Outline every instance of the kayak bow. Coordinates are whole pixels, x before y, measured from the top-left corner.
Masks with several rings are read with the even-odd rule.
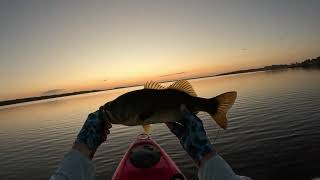
[[[141,134],[137,136],[137,140],[130,145],[128,150],[125,154],[123,158],[117,168],[111,180],[127,180],[131,179],[144,180],[150,179],[157,180],[186,180],[185,176],[184,176],[180,170],[173,161],[163,149],[154,141],[147,134]]]

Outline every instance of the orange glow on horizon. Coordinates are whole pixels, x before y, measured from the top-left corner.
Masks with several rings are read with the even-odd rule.
[[[228,60],[220,61],[220,63],[214,63],[215,61],[210,62],[210,59],[203,57],[207,63],[198,65],[196,63],[190,64],[185,64],[181,66],[174,66],[165,68],[164,64],[158,63],[152,67],[159,67],[159,69],[154,68],[150,68],[147,66],[143,66],[139,68],[135,69],[128,66],[120,71],[112,77],[105,77],[101,76],[101,70],[95,73],[91,71],[88,77],[80,78],[84,75],[83,71],[75,72],[77,79],[76,81],[71,81],[70,77],[57,82],[54,84],[50,84],[46,87],[29,87],[29,89],[25,89],[25,92],[15,93],[0,94],[0,99],[5,100],[16,99],[28,97],[45,95],[44,92],[54,89],[61,89],[61,92],[55,94],[92,90],[100,90],[139,85],[143,85],[147,81],[159,81],[157,82],[173,81],[179,79],[188,79],[196,77],[201,77],[210,76],[222,73],[245,69],[261,67],[265,65],[272,65],[267,60],[263,59],[260,61],[253,61],[254,57],[247,58],[249,63],[251,58],[253,63],[243,64],[238,64],[231,60],[235,58],[234,56],[226,57],[230,59]],[[191,62],[197,62],[196,58],[189,57]],[[181,58],[178,62],[183,62]],[[104,69],[107,73],[108,68]],[[269,61],[273,63],[278,61]],[[280,59],[283,57],[277,57]]]
[[[107,89],[115,87],[142,84],[149,80],[164,81],[211,75],[243,69],[255,68],[275,64],[286,64],[320,56],[320,38],[319,33],[320,25],[315,17],[319,17],[319,2],[305,2],[288,6],[290,2],[278,3],[270,1],[255,3],[236,1],[232,2],[224,1],[185,2],[157,1],[148,2],[140,1],[136,2],[130,1],[118,2],[120,1],[106,1],[69,3],[64,1],[53,1],[49,7],[46,1],[17,2],[7,1],[2,5],[1,27],[5,27],[0,32],[0,80],[1,84],[0,101],[54,93],[61,93],[97,89]]]

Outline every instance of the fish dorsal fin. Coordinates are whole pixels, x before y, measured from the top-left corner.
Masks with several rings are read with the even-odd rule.
[[[182,91],[188,93],[188,94],[196,97],[197,95],[192,86],[188,81],[184,80],[180,80],[178,81],[177,81],[169,86],[168,89],[174,89]]]
[[[164,87],[158,83],[153,81],[149,81],[145,83],[144,86],[145,89],[165,89],[165,87]]]

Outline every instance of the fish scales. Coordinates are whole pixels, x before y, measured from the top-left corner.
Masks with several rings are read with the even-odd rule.
[[[150,124],[170,122],[180,120],[182,116],[180,109],[182,104],[186,105],[189,110],[193,112],[203,111],[209,113],[219,126],[225,129],[227,126],[227,121],[226,114],[236,99],[237,93],[233,91],[225,93],[209,99],[198,97],[197,96],[189,82],[184,80],[181,80],[174,83],[167,88],[162,87],[160,84],[152,82],[146,84],[145,89],[137,90],[126,93],[120,96],[114,100],[106,104],[105,107],[109,114],[111,123],[116,124],[121,124],[129,126],[143,125],[146,131],[148,124]]]
[[[122,124],[131,126],[134,125],[152,124],[157,123],[162,123],[172,121],[181,118],[180,110],[180,106],[184,104],[192,111],[206,111],[207,109],[208,100],[203,98],[195,97],[181,91],[173,89],[165,89],[161,90],[153,89],[143,89],[130,92],[123,95],[114,100],[110,105],[110,111],[114,113],[117,118],[111,123],[118,124]]]

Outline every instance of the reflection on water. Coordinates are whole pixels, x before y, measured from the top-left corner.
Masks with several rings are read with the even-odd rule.
[[[212,97],[224,92],[234,90],[238,91],[238,99],[228,115],[230,121],[228,130],[221,132],[214,144],[219,152],[231,165],[237,173],[251,176],[256,179],[287,179],[291,176],[295,179],[309,179],[316,176],[320,176],[320,153],[320,71],[313,71],[293,70],[295,71],[263,72],[193,80],[191,82],[200,97]],[[57,166],[63,156],[70,148],[88,113],[94,111],[101,105],[126,92],[138,88],[129,88],[97,93],[24,104],[0,108],[0,179],[47,179]],[[108,138],[108,142],[102,145],[96,155],[95,161],[97,168],[96,179],[109,179],[112,175],[128,146],[134,139],[136,135],[142,132],[142,127],[128,127],[120,125],[114,125]],[[197,170],[192,161],[180,146],[178,141],[163,124],[153,125],[154,129],[152,137],[164,148],[186,175],[191,179],[195,177]],[[202,118],[209,137],[213,142],[217,134],[217,126],[206,113],[199,113],[200,118]]]

